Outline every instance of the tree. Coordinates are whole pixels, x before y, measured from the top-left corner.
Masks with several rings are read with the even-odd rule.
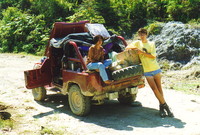
[[[66,18],[68,19],[72,22],[76,22],[84,20],[88,20],[92,23],[105,23],[105,21],[103,17],[101,16],[100,12],[97,11],[97,8],[96,3],[98,3],[94,0],[84,0],[82,4],[81,3],[80,7],[75,10],[75,14],[74,14],[71,16]]]
[[[49,30],[45,28],[45,24],[43,18],[43,16],[39,15],[40,16],[29,15],[31,14],[24,13],[20,10],[14,7],[10,7],[8,8],[2,12],[3,16],[2,20],[0,22],[0,52],[20,52],[35,53],[41,49],[41,46],[46,44],[47,40],[47,31],[49,31]]]
[[[69,1],[63,0],[35,0],[31,2],[30,13],[36,15],[43,15],[45,21],[49,27],[56,21],[66,21],[66,16],[69,16],[73,14],[74,13],[73,10],[74,7],[77,6],[78,2],[80,1],[76,0],[67,0]],[[77,3],[73,3],[73,1],[75,2],[76,1]]]

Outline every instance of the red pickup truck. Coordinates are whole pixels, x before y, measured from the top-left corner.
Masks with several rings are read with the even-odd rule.
[[[66,95],[68,94],[68,99],[71,111],[75,114],[81,116],[87,115],[90,112],[91,104],[102,104],[106,100],[118,99],[119,102],[123,104],[131,104],[135,99],[139,88],[144,87],[143,69],[140,63],[138,55],[132,51],[124,51],[127,44],[123,37],[115,35],[111,32],[107,31],[102,24],[92,24],[87,21],[83,21],[75,23],[56,22],[52,30],[44,56],[39,63],[35,64],[35,69],[24,71],[26,89],[32,89],[32,93],[35,100],[40,101],[44,100],[46,96],[46,91],[49,90]],[[105,50],[106,58],[110,58],[113,59],[113,63],[108,71],[109,78],[115,81],[110,85],[104,84],[98,72],[88,70],[85,63],[89,47],[93,44],[93,37],[98,34],[102,35],[105,39],[103,46]]]

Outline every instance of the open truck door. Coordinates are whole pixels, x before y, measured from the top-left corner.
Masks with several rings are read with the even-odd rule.
[[[46,59],[41,65],[41,67],[36,69],[24,71],[25,82],[26,88],[31,89],[38,87],[40,87],[51,84],[52,80],[51,70],[50,65],[51,64],[49,59]]]

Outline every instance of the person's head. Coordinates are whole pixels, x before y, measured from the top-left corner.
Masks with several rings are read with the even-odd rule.
[[[138,31],[138,34],[139,36],[143,34],[148,35],[148,33],[146,29],[142,28],[141,27]]]
[[[101,42],[102,45],[103,43],[103,37],[100,35],[98,35],[94,37],[94,40],[93,38],[94,44],[95,44],[99,42]]]
[[[143,28],[140,28],[138,31],[138,36],[142,39],[140,40],[146,39],[146,38],[148,34],[147,30]]]

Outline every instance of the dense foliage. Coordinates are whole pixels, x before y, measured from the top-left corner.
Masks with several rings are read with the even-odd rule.
[[[152,22],[159,21],[163,22],[170,21],[180,21],[186,23],[192,20],[198,22],[200,13],[200,0],[0,0],[0,52],[22,52],[35,53],[41,51],[44,47],[47,42],[50,30],[52,28],[52,24],[56,21],[73,22],[84,20],[89,20],[93,23],[103,23],[107,28],[115,31],[124,36],[130,37],[132,33],[136,31],[137,29],[146,25]]]

